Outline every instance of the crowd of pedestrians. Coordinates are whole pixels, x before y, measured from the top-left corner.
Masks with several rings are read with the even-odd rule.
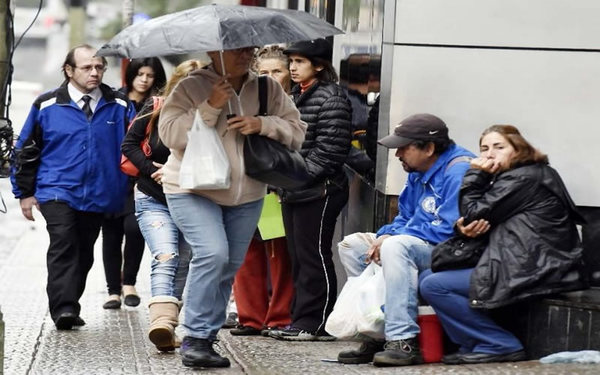
[[[332,65],[332,46],[325,38],[294,43],[288,46],[251,47],[209,52],[209,65],[190,59],[177,66],[168,80],[158,58],[133,59],[126,71],[126,86],[116,91],[101,82],[107,62],[88,44],[70,50],[63,65],[64,84],[36,98],[16,145],[11,180],[24,217],[33,221],[32,209],[37,206],[46,220],[50,243],[47,254],[48,280],[47,289],[51,317],[59,331],[84,325],[79,303],[93,259],[93,247],[102,227],[104,265],[109,297],[103,308],[112,309],[140,304],[135,285],[144,246],[152,255],[149,340],[163,353],[178,349],[185,367],[229,367],[231,362],[213,349],[218,334],[225,322],[227,305],[233,290],[240,323],[229,332],[234,335],[261,335],[288,341],[335,341],[324,327],[337,299],[337,283],[332,251],[335,221],[348,201],[349,187],[344,165],[352,146],[352,105]],[[424,363],[418,337],[417,308],[425,302],[433,306],[449,338],[460,347],[442,358],[447,365],[526,360],[523,344],[489,316],[488,310],[545,294],[585,288],[580,241],[576,226],[582,220],[556,171],[548,165],[548,158],[526,140],[513,125],[494,125],[481,134],[479,157],[452,141],[445,121],[431,114],[422,113],[407,117],[378,144],[392,150],[409,176],[398,198],[398,215],[375,233],[348,234],[336,246],[347,276],[358,276],[371,261],[382,265],[385,290],[383,339],[362,335],[360,348],[339,352],[338,362],[346,364],[371,363],[376,366],[402,366]],[[305,162],[307,179],[301,189],[284,189],[266,184],[244,174],[244,138],[253,134],[264,136],[300,153]],[[197,119],[215,131],[230,165],[229,188],[187,190],[181,182],[183,156],[190,147],[188,133]],[[432,271],[432,254],[455,240],[477,244],[477,257]],[[266,194],[280,202],[268,206],[285,232],[269,237],[257,228]],[[128,177],[118,168],[123,154],[140,171],[136,178]],[[266,116],[259,112],[259,75],[266,76]],[[182,311],[185,336],[180,339],[174,334]]]

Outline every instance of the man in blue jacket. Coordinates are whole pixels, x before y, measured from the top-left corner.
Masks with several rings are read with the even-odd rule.
[[[467,150],[457,145],[449,138],[447,125],[438,117],[428,114],[416,114],[405,119],[395,129],[393,134],[383,138],[377,142],[388,148],[396,148],[396,155],[402,163],[404,170],[409,173],[406,184],[399,197],[399,213],[391,223],[383,226],[375,233],[355,233],[345,237],[338,245],[340,259],[349,277],[359,275],[371,260],[382,264],[385,283],[385,341],[365,340],[359,349],[340,352],[338,356],[339,362],[349,364],[367,363],[373,361],[374,366],[395,366],[417,364],[423,361],[417,339],[419,328],[417,324],[418,287],[418,274],[430,267],[431,252],[434,245],[452,236],[454,223],[458,218],[458,194],[464,174],[469,167],[469,161],[474,155]]]
[[[63,85],[38,97],[33,104],[15,147],[11,178],[14,196],[19,199],[23,215],[29,220],[34,220],[32,209],[35,205],[45,218],[50,239],[47,255],[48,280],[47,285],[50,313],[58,330],[67,330],[86,323],[79,317],[80,310],[79,299],[83,293],[87,275],[93,263],[93,247],[98,236],[104,212],[117,212],[122,209],[122,199],[125,195],[126,177],[120,170],[120,146],[126,130],[126,126],[135,114],[134,108],[124,95],[101,83],[106,66],[106,59],[95,56],[96,50],[87,44],[73,48],[67,55],[63,67],[65,81]]]

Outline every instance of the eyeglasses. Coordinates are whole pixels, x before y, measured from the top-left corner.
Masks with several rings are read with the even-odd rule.
[[[74,68],[79,69],[84,72],[86,73],[90,73],[94,68],[97,72],[105,72],[107,69],[108,68],[104,65],[87,65],[83,66],[79,66],[81,67],[75,66],[74,67]]]

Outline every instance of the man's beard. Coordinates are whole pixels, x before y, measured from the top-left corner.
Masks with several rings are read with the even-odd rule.
[[[402,161],[401,162],[404,170],[408,173],[416,172],[417,170],[407,164],[406,162]]]

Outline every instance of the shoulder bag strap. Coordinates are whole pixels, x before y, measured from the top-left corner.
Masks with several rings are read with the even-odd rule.
[[[259,107],[259,111],[258,116],[265,116],[268,114],[267,101],[268,94],[267,77],[265,76],[258,76],[258,85]]]

